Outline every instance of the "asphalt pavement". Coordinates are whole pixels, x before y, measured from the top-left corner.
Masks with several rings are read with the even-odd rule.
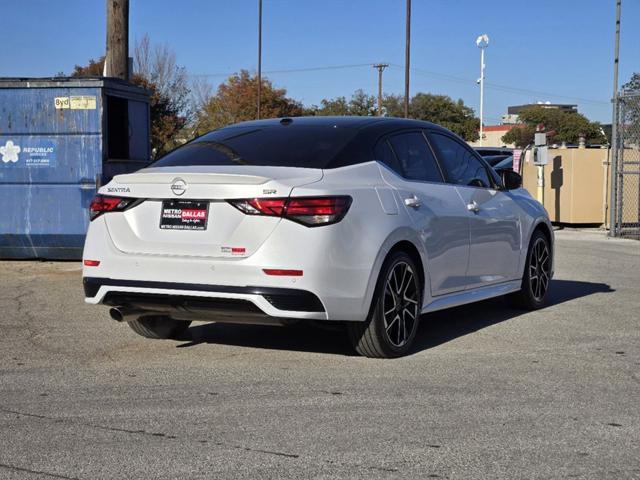
[[[108,317],[107,308],[84,304],[79,263],[4,261],[0,265],[0,479],[368,478],[512,479],[517,478],[640,479],[640,241],[608,239],[602,233],[557,231],[556,278],[552,281],[548,307],[534,313],[511,310],[499,299],[424,316],[413,354],[398,360],[374,360],[354,356],[343,332],[302,326],[282,327],[206,324],[193,324],[184,339],[177,341],[146,340]]]

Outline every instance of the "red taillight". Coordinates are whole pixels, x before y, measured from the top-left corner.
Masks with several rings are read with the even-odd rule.
[[[287,206],[287,214],[292,216],[299,215],[334,215],[340,212],[343,207],[346,206],[346,199],[342,197],[335,198],[333,197],[326,198],[290,199],[290,200]]]
[[[85,259],[83,262],[84,266],[92,267],[96,267],[100,265],[100,261],[98,260],[93,260]]]
[[[263,269],[263,272],[268,275],[277,276],[300,276],[304,275],[302,270],[280,269]]]
[[[260,198],[233,200],[227,201],[247,215],[261,215],[283,217],[297,222],[307,226],[315,226],[326,225],[339,222],[348,211],[352,199],[348,196],[329,196],[325,197],[303,197],[281,198]]]
[[[132,199],[100,195],[96,195],[93,199],[90,205],[90,220],[94,219],[101,214],[106,212],[122,210],[134,200]]]
[[[282,216],[285,210],[286,204],[287,199],[267,199],[256,198],[247,200],[247,203],[256,210],[260,214],[274,216]]]

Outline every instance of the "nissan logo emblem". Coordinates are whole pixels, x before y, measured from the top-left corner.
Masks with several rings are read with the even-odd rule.
[[[171,191],[172,191],[174,195],[179,196],[183,195],[187,189],[187,185],[185,181],[181,179],[175,179],[171,185]]]

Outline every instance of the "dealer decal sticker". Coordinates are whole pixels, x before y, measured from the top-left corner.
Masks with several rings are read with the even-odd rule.
[[[70,96],[69,101],[70,109],[75,110],[95,110],[97,107],[97,103],[96,96]]]
[[[246,253],[246,248],[244,247],[237,247],[221,246],[220,249],[220,253],[223,254],[230,254],[234,256],[244,256]]]

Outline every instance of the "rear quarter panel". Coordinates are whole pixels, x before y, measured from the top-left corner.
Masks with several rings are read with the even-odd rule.
[[[521,279],[524,274],[529,243],[534,231],[542,224],[546,226],[550,235],[552,258],[552,267],[551,271],[553,275],[555,260],[555,242],[554,231],[547,212],[542,204],[533,198],[528,191],[523,188],[520,188],[509,192],[514,200],[524,212],[522,224],[522,245],[520,255],[519,270]]]
[[[326,282],[326,297],[335,298],[334,315],[331,306],[326,306],[331,319],[364,320],[369,310],[378,276],[386,255],[397,242],[404,240],[411,241],[421,254],[425,273],[424,255],[420,242],[408,216],[403,208],[394,208],[390,201],[394,196],[384,194],[389,187],[382,179],[376,161],[326,171],[322,180],[310,185],[294,188],[292,196],[335,195],[350,195],[353,199],[350,210],[340,223],[325,227],[315,228],[318,235],[311,242],[315,251],[307,252],[311,263],[327,274],[318,281]]]

